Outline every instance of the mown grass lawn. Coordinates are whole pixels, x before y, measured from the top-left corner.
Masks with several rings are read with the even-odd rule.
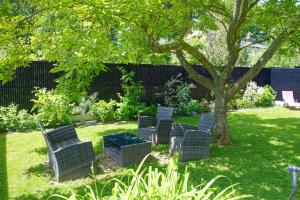
[[[230,127],[229,127],[232,140],[232,144],[224,147],[220,147],[213,145],[211,149],[212,154],[210,158],[186,163],[179,166],[179,170],[184,172],[186,166],[187,167],[194,185],[201,183],[203,181],[208,181],[217,175],[225,175],[234,183],[240,183],[237,187],[239,193],[246,194],[252,194],[254,199],[287,199],[291,189],[291,179],[290,175],[286,170],[287,166],[291,164],[300,166],[300,111],[293,111],[279,107],[251,110],[240,112],[230,113],[229,117]],[[35,132],[31,133],[20,133],[4,135],[0,135],[0,200],[10,199],[25,200],[45,199],[55,193],[59,193],[63,194],[69,192],[64,188],[73,188],[79,192],[83,192],[85,184],[92,184],[92,179],[88,178],[66,182],[59,184],[52,181],[51,175],[45,172],[44,162],[47,160],[47,152],[44,141],[40,132]],[[96,154],[102,152],[102,136],[107,134],[126,131],[132,132],[136,133],[136,122],[129,122],[125,123],[101,125],[80,128],[77,129],[79,136],[81,140],[92,140]],[[131,167],[134,169],[137,166],[132,166],[110,174],[98,174],[97,179],[100,186],[105,184],[112,177],[125,177]],[[183,122],[198,125],[198,117],[176,119],[177,122]],[[230,184],[226,179],[216,182],[216,186],[224,188]],[[168,145],[161,145],[153,148],[153,151],[160,151],[167,152]],[[113,184],[108,184],[104,192],[108,194]],[[160,168],[163,170],[166,167],[155,163],[148,163]]]

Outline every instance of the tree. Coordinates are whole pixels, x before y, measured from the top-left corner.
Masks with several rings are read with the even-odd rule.
[[[226,1],[216,0],[120,0],[116,1],[94,0],[49,0],[31,1],[19,0],[18,2],[24,4],[30,2],[30,13],[23,12],[10,15],[6,13],[1,15],[0,31],[1,35],[0,46],[7,50],[7,55],[0,59],[0,80],[8,79],[4,72],[11,74],[20,63],[17,58],[24,54],[26,63],[30,58],[38,58],[59,62],[55,70],[65,73],[59,80],[61,90],[70,93],[68,89],[72,88],[73,94],[78,94],[88,87],[93,77],[101,70],[105,69],[103,63],[108,62],[142,62],[149,59],[149,55],[167,57],[171,54],[175,55],[178,60],[188,73],[190,78],[213,91],[215,98],[215,108],[216,124],[214,132],[222,145],[230,143],[227,121],[227,101],[257,75],[276,52],[285,50],[286,54],[298,49],[300,42],[300,35],[299,31],[300,23],[299,2],[295,0],[230,0]],[[259,57],[246,74],[236,81],[231,81],[231,74],[238,61],[242,50],[258,42],[268,44],[267,48]],[[210,36],[216,32],[221,32],[221,42],[204,42],[200,39],[204,36]],[[198,73],[196,68],[191,65],[195,63],[201,64],[209,73],[211,77],[205,77]],[[253,32],[253,43],[242,46],[241,42],[249,31]],[[224,54],[220,60],[215,58],[220,55],[220,51],[210,51],[211,45],[225,48]],[[9,6],[3,10],[10,10],[13,1],[5,0]],[[197,40],[191,39],[191,35],[199,35]]]
[[[175,54],[182,65],[188,73],[190,78],[214,92],[215,98],[215,110],[216,124],[213,132],[219,137],[219,143],[222,145],[230,143],[227,121],[227,102],[243,87],[256,76],[277,51],[287,46],[295,50],[300,43],[299,33],[300,21],[300,13],[299,2],[291,0],[282,1],[268,0],[270,1],[248,0],[222,1],[208,0],[203,1],[175,0],[173,1],[144,1],[143,6],[136,3],[130,4],[130,9],[128,9],[128,3],[123,2],[119,4],[120,10],[127,10],[128,21],[131,32],[144,38],[149,48],[156,53],[162,53],[171,52]],[[214,64],[208,57],[203,49],[211,47],[203,47],[203,43],[196,44],[192,44],[187,41],[188,35],[195,30],[209,34],[210,32],[222,30],[225,31],[224,38],[227,51],[225,56],[226,58],[222,64]],[[241,50],[250,46],[258,42],[265,42],[269,44],[265,51],[260,55],[258,59],[244,75],[236,81],[230,80],[232,72],[238,61]],[[254,27],[258,32],[254,37],[254,41],[250,44],[242,46],[241,42],[248,31]],[[211,77],[207,78],[198,73],[195,68],[190,64],[195,60],[203,66],[209,73]],[[124,12],[118,16],[124,20]]]

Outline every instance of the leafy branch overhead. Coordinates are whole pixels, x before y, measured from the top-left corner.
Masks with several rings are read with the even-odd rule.
[[[269,62],[274,55],[280,52],[289,55],[299,51],[300,37],[300,6],[299,1],[293,0],[274,1],[270,0],[205,0],[201,1],[191,0],[128,0],[109,1],[89,0],[32,0],[22,0],[14,1],[6,0],[0,6],[1,13],[0,18],[0,81],[7,81],[13,78],[15,70],[20,66],[24,66],[32,60],[43,59],[57,62],[57,66],[52,72],[60,72],[64,75],[57,80],[59,89],[75,99],[81,94],[85,94],[93,78],[102,70],[107,70],[103,63],[158,63],[176,58],[188,73],[190,78],[213,91],[215,98],[215,108],[216,120],[215,133],[220,139],[221,144],[229,143],[226,117],[228,100],[257,75],[262,68]],[[234,81],[230,80],[234,67],[240,62],[242,51],[261,41],[267,47],[250,66],[247,73],[238,80]],[[198,73],[194,64],[201,64],[210,74],[209,78],[205,77]],[[211,40],[218,34],[219,41]]]
[[[240,90],[247,83],[255,77],[263,66],[269,61],[279,48],[295,34],[299,32],[300,22],[300,17],[299,8],[295,1],[288,1],[276,2],[268,1],[261,3],[257,0],[255,1],[238,1],[232,2],[232,10],[230,10],[230,3],[226,4],[220,1],[206,1],[195,3],[192,1],[186,1],[185,8],[187,7],[192,10],[186,13],[180,10],[179,12],[187,14],[184,19],[189,19],[189,26],[184,29],[175,38],[172,32],[167,36],[157,36],[161,32],[156,32],[149,28],[152,25],[143,24],[142,29],[147,35],[149,46],[154,52],[159,53],[174,52],[180,62],[190,75],[191,78],[208,88],[214,90],[215,87],[219,87],[218,84],[223,84],[230,79],[232,72],[238,61],[240,51],[246,47],[241,45],[242,37],[242,33],[245,32],[250,25],[254,25],[263,32],[267,27],[263,26],[267,23],[256,17],[257,14],[263,19],[269,17],[269,13],[278,12],[278,7],[282,10],[287,7],[295,12],[289,13],[286,12],[276,16],[278,23],[271,26],[274,31],[270,32],[266,30],[266,34],[264,41],[269,41],[269,46],[252,67],[246,75],[232,85],[227,85],[226,94],[230,97]],[[216,22],[213,24],[220,29],[225,29],[228,54],[227,62],[223,63],[223,67],[215,66],[203,53],[200,48],[187,42],[187,35],[196,29],[200,20],[209,17]],[[190,57],[195,58],[210,74],[215,81],[211,81],[196,72],[188,61]],[[174,1],[173,5],[163,9],[175,10],[179,8]],[[196,16],[190,17],[190,13],[198,13],[203,10],[201,18]],[[159,41],[163,37],[167,38],[162,45]],[[172,10],[167,17],[174,19]],[[153,14],[155,19],[163,17]],[[284,27],[281,22],[285,20]],[[162,22],[164,19],[160,19]]]
[[[285,45],[293,46],[297,50],[297,42],[293,41],[296,35],[299,34],[300,22],[300,11],[299,2],[290,0],[284,1],[252,1],[248,0],[222,1],[166,1],[161,4],[160,1],[149,1],[144,5],[132,5],[135,11],[145,10],[139,17],[133,20],[132,16],[139,16],[133,11],[129,12],[127,21],[134,21],[134,25],[130,24],[131,29],[142,31],[145,38],[145,44],[154,52],[159,54],[166,53],[174,53],[181,64],[188,73],[190,78],[213,91],[215,95],[215,108],[216,120],[215,133],[220,139],[220,144],[226,144],[230,142],[227,129],[227,122],[226,118],[227,108],[227,102],[249,82],[254,78],[273,56],[277,52]],[[268,46],[250,68],[245,75],[235,81],[230,80],[234,68],[239,61],[241,51],[246,48],[258,42],[263,40]],[[225,58],[221,64],[216,64],[205,51],[213,46],[222,46],[226,47]],[[208,37],[216,32],[223,32],[224,43],[216,43],[211,46],[200,43],[203,36]],[[245,38],[246,33],[249,32],[251,27],[255,27],[259,34],[251,38],[250,45],[243,45],[242,43]],[[207,70],[212,78],[207,78],[200,74],[192,64],[200,64]],[[196,42],[191,39],[194,34],[198,35]]]

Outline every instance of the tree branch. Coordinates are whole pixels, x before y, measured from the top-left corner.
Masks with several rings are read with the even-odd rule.
[[[248,9],[250,10],[251,9],[256,5],[257,5],[260,0],[256,0],[252,2],[251,2]]]
[[[234,26],[237,22],[239,17],[242,4],[242,0],[235,0],[234,3],[233,17],[231,25],[233,29],[233,24]]]
[[[259,44],[268,40],[269,39],[266,39],[262,40],[250,43],[240,47],[239,50],[241,50],[245,48],[249,47],[256,44]]]
[[[176,51],[176,55],[178,59],[184,68],[188,73],[189,77],[190,78],[198,83],[199,83],[205,87],[212,90],[214,88],[214,84],[212,80],[205,77],[199,74],[190,64],[186,59],[184,56],[182,51],[181,50],[177,50],[179,51]]]
[[[197,7],[199,7],[199,6],[204,8],[205,9],[221,15],[229,19],[230,18],[230,14],[226,8],[225,4],[223,2],[223,4],[219,1],[210,1],[209,3],[205,3],[205,1],[197,1],[197,3],[193,4]]]
[[[162,45],[158,43],[158,42],[154,40],[149,38],[148,44],[152,51],[156,53],[164,53],[169,52],[173,50],[177,50],[181,49],[181,43],[179,42],[175,42]]]
[[[148,25],[144,23],[143,23],[141,27],[146,34],[148,38],[148,45],[153,52],[158,53],[166,53],[172,51],[181,49],[181,42],[183,41],[185,34],[191,29],[189,28],[188,28],[181,33],[179,38],[178,41],[175,41],[171,43],[163,44],[159,44],[159,43],[156,38],[154,38],[152,33],[148,34],[147,33],[148,29]]]
[[[266,50],[252,67],[252,68],[248,70],[246,74],[245,74],[238,80],[231,86],[233,87],[228,88],[227,93],[228,98],[232,96],[236,93],[250,81],[257,76],[260,71],[263,67],[272,57],[275,53],[281,46],[288,37],[290,33],[285,31],[276,37]]]
[[[198,51],[198,49],[194,47],[183,41],[181,43],[182,50],[186,51],[188,53],[194,57],[197,61],[201,63],[206,70],[210,73],[213,78],[217,78],[219,76],[214,68],[213,64],[211,63],[210,62],[202,53]]]
[[[228,32],[228,28],[225,22],[220,19],[219,20],[217,16],[213,16],[215,15],[209,11],[207,11],[208,14],[217,21],[222,24],[223,27],[227,34]]]
[[[229,79],[232,72],[237,62],[239,57],[240,47],[240,39],[241,41],[240,30],[242,25],[245,21],[249,10],[249,0],[235,0],[233,16],[233,18],[228,30],[227,39],[227,46],[229,54],[228,53],[229,56],[227,64],[225,70],[224,68],[224,73],[223,80],[225,81]]]

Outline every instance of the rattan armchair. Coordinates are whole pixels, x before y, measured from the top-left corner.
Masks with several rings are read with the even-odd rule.
[[[168,143],[170,140],[170,136],[172,125],[172,118],[174,110],[173,108],[159,106],[157,112],[156,117],[146,116],[139,116],[138,121],[138,134],[140,138],[150,141],[151,143],[155,145],[155,144]]]
[[[91,170],[91,167],[95,159],[92,144],[92,142],[81,142],[77,136],[74,126],[69,125],[54,129],[50,131],[46,132],[44,128],[40,124],[40,128],[42,129],[43,136],[46,142],[48,148],[49,166],[53,171],[55,175],[55,179],[58,183],[66,180],[70,180],[88,176]]]
[[[214,123],[214,117],[212,113],[205,113],[200,116],[201,120],[200,119],[200,124],[198,127],[186,124],[174,123],[172,126],[170,145],[169,153],[172,155],[178,152],[180,161],[185,162],[183,161],[196,160],[203,158],[206,158],[210,156],[210,147],[211,133]]]

